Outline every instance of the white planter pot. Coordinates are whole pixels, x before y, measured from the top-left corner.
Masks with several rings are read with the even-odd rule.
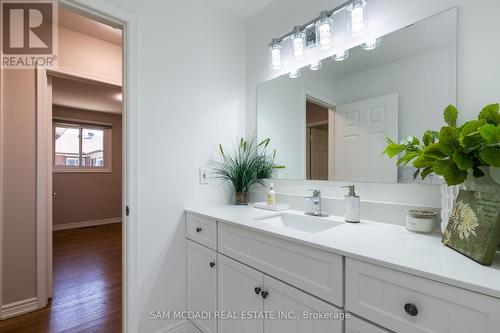
[[[488,167],[490,168],[481,168],[485,174],[485,176],[480,178],[476,178],[469,174],[469,176],[465,182],[459,185],[449,186],[445,183],[441,185],[441,230],[443,234],[446,229],[449,218],[460,189],[500,194],[500,168]]]

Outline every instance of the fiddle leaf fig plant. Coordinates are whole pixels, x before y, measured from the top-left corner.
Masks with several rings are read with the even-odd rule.
[[[423,179],[432,173],[442,175],[448,185],[457,185],[463,183],[466,179],[470,169],[474,177],[483,177],[484,173],[480,167],[500,167],[500,104],[488,105],[482,109],[476,120],[469,121],[458,128],[457,124],[458,112],[456,106],[450,105],[444,109],[444,119],[447,125],[442,127],[439,131],[427,130],[423,135],[421,140],[412,136],[403,139],[399,143],[390,138],[386,138],[387,146],[384,153],[391,158],[398,156],[397,166],[412,164],[416,169],[414,179],[420,175]]]

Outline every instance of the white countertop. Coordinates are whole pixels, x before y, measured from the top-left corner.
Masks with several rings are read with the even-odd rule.
[[[442,244],[440,234],[419,234],[408,231],[405,227],[368,221],[355,224],[348,223],[316,233],[308,233],[289,229],[277,228],[255,218],[275,215],[280,213],[243,206],[227,205],[223,206],[204,206],[189,208],[185,211],[216,219],[220,222],[232,224],[256,231],[266,233],[352,258],[412,274],[495,297],[500,299],[500,257],[498,253],[492,266],[486,267],[479,264]],[[337,221],[343,221],[342,217],[331,216],[327,219]],[[300,211],[288,210],[285,213],[303,215]]]

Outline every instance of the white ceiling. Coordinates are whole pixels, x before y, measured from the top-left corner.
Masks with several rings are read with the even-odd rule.
[[[121,31],[110,26],[92,19],[79,15],[64,8],[59,7],[59,26],[81,33],[118,45],[122,45],[122,33]]]
[[[253,16],[276,0],[214,0],[221,8],[225,8],[239,17],[243,19],[248,19]]]

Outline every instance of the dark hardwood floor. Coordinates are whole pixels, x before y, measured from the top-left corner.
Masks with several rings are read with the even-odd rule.
[[[55,231],[53,238],[53,299],[46,308],[24,315],[0,321],[0,333],[66,332],[70,333],[77,332],[113,333],[121,331],[122,309],[122,235],[121,224],[111,224],[103,226]]]

